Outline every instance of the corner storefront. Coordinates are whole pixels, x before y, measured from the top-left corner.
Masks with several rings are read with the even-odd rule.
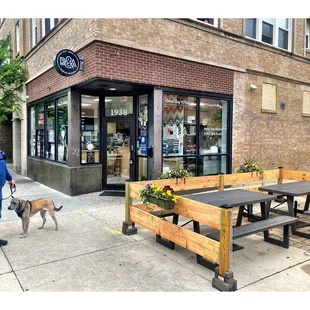
[[[85,71],[69,77],[60,76],[53,68],[27,84],[27,93],[30,94],[28,104],[28,176],[36,180],[70,195],[75,195],[102,190],[124,190],[125,180],[154,179],[178,162],[179,167],[188,169],[192,176],[226,173],[231,172],[231,133],[233,72],[229,70],[108,44],[95,42],[76,53],[85,58]],[[118,59],[114,62],[110,61],[111,50],[117,51]]]

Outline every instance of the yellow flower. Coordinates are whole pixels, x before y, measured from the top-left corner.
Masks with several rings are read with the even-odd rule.
[[[152,183],[151,188],[155,188],[157,186],[156,183]]]
[[[173,200],[171,201],[176,202],[177,200],[177,198],[175,197],[171,199]]]
[[[172,196],[172,194],[170,190],[168,190],[167,193],[168,196]]]

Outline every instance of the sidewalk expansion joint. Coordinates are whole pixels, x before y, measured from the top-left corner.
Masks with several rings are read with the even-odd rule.
[[[298,263],[294,265],[292,265],[284,269],[271,274],[264,277],[255,281],[238,288],[238,290],[242,289],[259,282],[263,280],[267,279],[271,277],[286,271],[290,269],[303,264],[310,261],[310,258]]]
[[[7,256],[6,255],[6,254],[2,248],[1,246],[1,249],[10,267],[12,271],[11,272],[3,273],[5,274],[13,272],[11,273],[13,273],[15,277],[23,292],[25,291],[20,281],[19,280],[19,279],[14,270]]]

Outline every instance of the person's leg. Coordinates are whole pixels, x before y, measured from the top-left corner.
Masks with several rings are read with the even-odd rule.
[[[0,219],[1,217],[2,203],[2,191],[0,191]],[[0,247],[3,246],[7,245],[8,242],[5,240],[0,239]]]

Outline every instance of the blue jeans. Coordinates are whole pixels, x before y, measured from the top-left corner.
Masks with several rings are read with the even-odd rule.
[[[2,204],[2,190],[1,188],[0,195],[0,218],[1,218]]]

